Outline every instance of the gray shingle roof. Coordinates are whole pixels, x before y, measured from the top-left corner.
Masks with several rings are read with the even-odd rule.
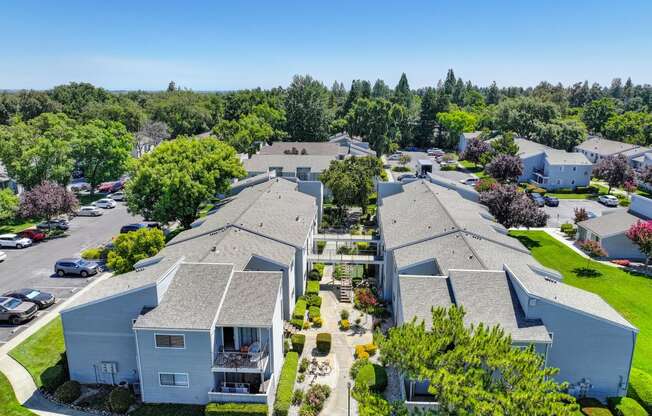
[[[151,329],[163,328],[168,329],[199,330],[210,330],[218,312],[229,283],[234,266],[230,264],[216,264],[182,263],[177,270],[162,300],[157,307],[140,316],[134,324],[134,328]]]
[[[598,154],[602,156],[609,156],[632,150],[641,146],[632,144],[610,140],[605,139],[598,137],[594,137],[585,141],[575,148],[578,149]]]
[[[464,232],[454,232],[449,234],[404,247],[394,251],[394,258],[398,270],[417,263],[430,259],[434,259],[439,267],[441,276],[447,274],[449,269],[481,269],[483,267],[463,237]]]
[[[233,276],[226,296],[218,317],[217,325],[224,326],[243,326],[260,327],[271,326],[282,280],[282,272],[236,272]]]
[[[625,233],[630,227],[632,225],[642,218],[633,215],[624,209],[605,213],[601,216],[580,222],[577,225],[588,230],[597,235],[602,237],[620,233]]]
[[[568,152],[561,150],[552,149],[546,151],[546,158],[549,164],[554,165],[593,165],[583,153],[575,152]]]
[[[511,336],[513,341],[520,342],[551,342],[547,331],[541,320],[526,320],[515,292],[506,273],[502,271],[484,271],[452,270],[449,277],[451,287],[456,304],[463,307],[466,313],[465,320],[468,324],[478,325],[482,323],[488,326],[500,325]]]
[[[188,239],[219,230],[230,225],[235,225],[249,230],[292,245],[296,247],[302,247],[307,238],[318,208],[314,197],[298,191],[296,183],[283,179],[278,178],[247,188],[241,192],[230,202],[219,208],[214,214],[210,215],[197,227],[184,231],[171,240],[172,245]]]
[[[432,316],[431,312],[432,308],[441,307],[448,308],[453,304],[447,278],[436,276],[425,276],[399,275],[399,287],[403,318],[407,322],[415,318],[419,321],[423,320],[427,328],[431,328],[432,324]]]
[[[310,168],[312,173],[320,173],[327,169],[330,165],[331,161],[337,160],[337,156],[333,155],[288,155],[282,154],[278,155],[274,154],[257,154],[248,159],[243,162],[244,167],[247,172],[260,173],[269,171],[272,168],[281,168],[285,172],[296,172],[297,168]]]
[[[300,152],[305,149],[308,155],[323,155],[336,156],[342,154],[347,154],[347,149],[335,143],[329,142],[275,142],[270,145],[262,147],[258,155],[285,155],[287,151],[292,151],[293,148]]]

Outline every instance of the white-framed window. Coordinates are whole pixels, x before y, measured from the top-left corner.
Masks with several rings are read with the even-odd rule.
[[[159,376],[159,383],[161,387],[178,387],[189,388],[189,377],[187,373],[166,373],[162,372],[158,374]]]
[[[185,335],[181,334],[155,334],[155,348],[181,349],[185,349]]]

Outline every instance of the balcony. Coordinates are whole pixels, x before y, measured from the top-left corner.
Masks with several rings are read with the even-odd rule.
[[[274,381],[272,376],[262,384],[256,385],[249,383],[234,383],[226,382],[222,383],[217,387],[208,393],[209,401],[214,402],[231,402],[254,403],[270,403],[269,391],[273,391],[273,387]]]
[[[264,344],[259,350],[255,347],[255,342],[250,348],[248,352],[234,351],[224,351],[222,346],[220,352],[217,353],[213,363],[213,371],[234,372],[263,372],[267,366],[269,356],[268,351],[268,345]]]

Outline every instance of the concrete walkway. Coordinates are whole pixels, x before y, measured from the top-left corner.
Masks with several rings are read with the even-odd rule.
[[[59,316],[59,312],[79,296],[92,288],[100,282],[112,276],[110,273],[105,273],[97,278],[91,283],[65,301],[57,305],[45,315],[0,348],[0,370],[7,378],[13,389],[18,402],[31,411],[40,416],[96,416],[95,414],[76,410],[51,402],[40,393],[31,375],[23,366],[8,355],[11,350],[32,335]]]

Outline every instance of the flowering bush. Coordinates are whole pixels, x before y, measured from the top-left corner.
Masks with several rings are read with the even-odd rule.
[[[369,357],[370,356],[365,347],[365,345],[357,345],[355,348],[355,354],[354,354],[356,359],[368,359]]]
[[[350,328],[350,322],[347,320],[349,319],[342,319],[340,322],[340,329],[344,331],[349,330]]]
[[[626,235],[634,244],[638,246],[641,252],[644,253],[647,260],[652,254],[652,220],[644,221],[639,220],[628,229]]]
[[[591,240],[584,240],[579,242],[579,248],[591,257],[602,257],[607,256],[606,251],[602,248],[598,242]]]
[[[303,402],[299,411],[300,416],[310,416],[317,415],[323,408],[324,403],[331,393],[330,387],[326,385],[315,384],[306,391],[303,398]]]
[[[355,294],[354,303],[355,308],[367,312],[371,311],[378,306],[379,303],[378,300],[371,290],[367,288],[361,288],[355,290]]]
[[[475,187],[476,191],[481,192],[485,192],[493,189],[497,186],[497,182],[495,179],[491,178],[482,178],[476,183]]]
[[[628,267],[632,264],[631,263],[629,260],[623,259],[620,259],[616,260],[612,260],[611,262],[618,265],[626,267]]]

